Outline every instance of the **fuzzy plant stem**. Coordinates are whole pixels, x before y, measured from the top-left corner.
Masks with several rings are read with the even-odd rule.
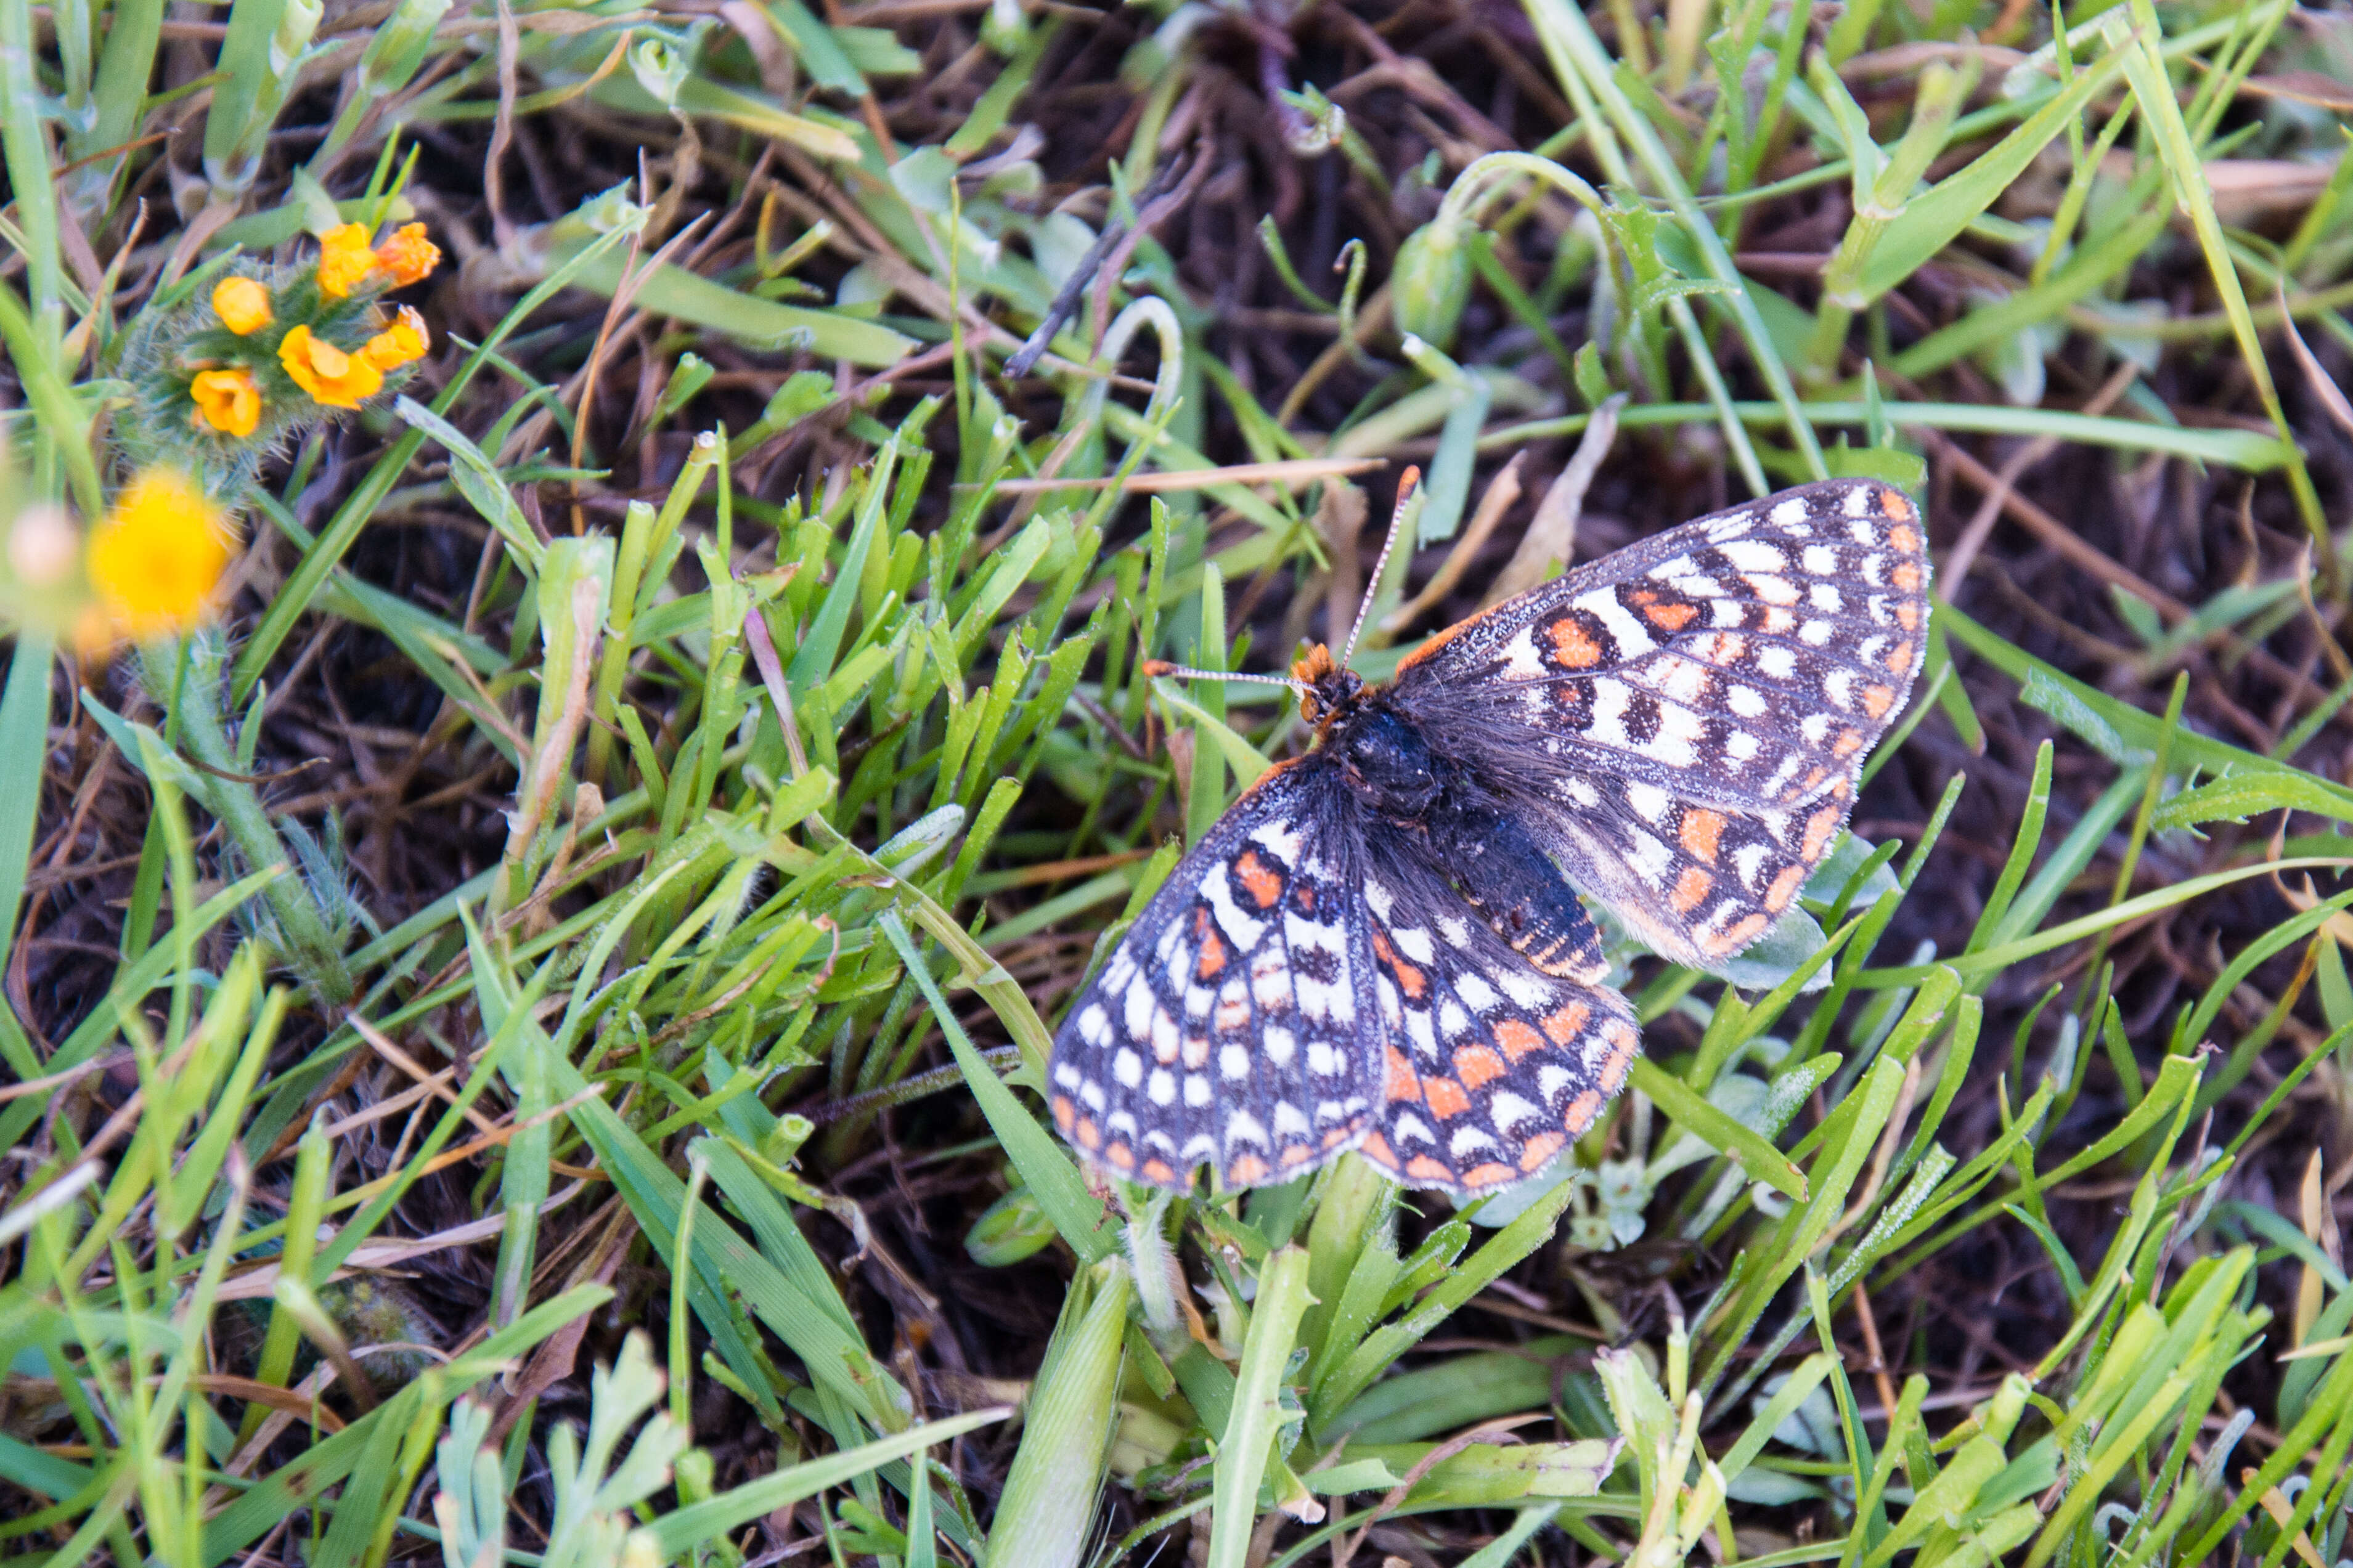
[[[163,639],[142,649],[148,689],[176,720],[179,747],[205,772],[206,802],[253,870],[282,870],[264,889],[284,955],[324,1000],[337,1004],[350,999],[353,989],[351,972],[310,882],[292,861],[230,737],[220,706],[225,677],[222,639],[216,633],[199,632],[184,640]]]

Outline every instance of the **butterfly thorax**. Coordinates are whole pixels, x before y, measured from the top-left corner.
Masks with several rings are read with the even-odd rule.
[[[1419,730],[1380,689],[1368,689],[1360,677],[1338,666],[1326,647],[1316,645],[1294,665],[1293,674],[1303,685],[1302,713],[1315,728],[1318,751],[1331,761],[1350,790],[1377,816],[1399,824],[1419,824],[1440,792],[1442,768]]]

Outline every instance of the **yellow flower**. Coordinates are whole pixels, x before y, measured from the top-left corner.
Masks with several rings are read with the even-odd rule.
[[[246,336],[271,323],[273,317],[269,291],[259,280],[248,277],[235,276],[222,279],[213,290],[210,302],[224,326],[237,335]]]
[[[322,292],[332,298],[346,298],[377,266],[377,257],[369,245],[369,231],[362,225],[354,223],[339,226],[321,237],[322,252],[317,277]]]
[[[383,372],[387,373],[422,358],[429,347],[430,338],[421,315],[410,307],[402,307],[393,323],[385,331],[375,335],[360,349],[358,356]]]
[[[314,336],[307,324],[291,328],[281,342],[279,357],[290,375],[321,405],[355,410],[364,399],[375,394],[382,387],[382,374],[377,365],[364,356],[354,356]]]
[[[377,259],[390,276],[394,287],[403,287],[424,279],[433,271],[440,258],[440,250],[427,238],[426,226],[421,222],[403,226],[376,249]]]
[[[240,438],[251,436],[258,426],[261,406],[260,391],[250,371],[241,366],[227,369],[202,371],[194,379],[190,389],[197,420],[225,434]]]
[[[139,640],[186,629],[200,618],[231,558],[232,528],[227,512],[185,475],[167,468],[153,468],[137,475],[89,537],[87,572],[111,628]]]

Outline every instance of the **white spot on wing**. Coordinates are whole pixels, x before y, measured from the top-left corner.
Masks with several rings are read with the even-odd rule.
[[[1295,865],[1303,844],[1300,835],[1286,821],[1270,821],[1254,829],[1250,836],[1252,840],[1269,850],[1287,865]]]
[[[1635,828],[1627,834],[1632,851],[1629,858],[1648,882],[1663,884],[1667,872],[1673,865],[1674,858],[1668,847],[1656,837]]]
[[[1507,1134],[1513,1133],[1517,1127],[1541,1118],[1542,1112],[1539,1108],[1524,1098],[1508,1090],[1497,1090],[1490,1101],[1490,1113],[1494,1124]],[[1566,1070],[1556,1067],[1546,1070],[1567,1077]]]
[[[1663,817],[1671,803],[1667,793],[1654,785],[1643,783],[1629,783],[1626,792],[1628,802],[1638,815],[1647,821],[1657,823]]]
[[[1765,541],[1738,541],[1719,546],[1722,554],[1738,570],[1745,574],[1778,574],[1787,568],[1788,557],[1782,550]],[[1781,522],[1780,509],[1776,508],[1774,521]]]
[[[1587,594],[1576,601],[1576,606],[1592,613],[1599,618],[1615,641],[1620,658],[1630,658],[1649,652],[1656,646],[1641,623],[1618,603],[1615,589],[1601,589]]]

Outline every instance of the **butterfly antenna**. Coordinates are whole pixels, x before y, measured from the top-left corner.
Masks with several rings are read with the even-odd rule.
[[[1289,678],[1264,674],[1211,670],[1178,665],[1158,659],[1145,659],[1142,664],[1143,673],[1151,678],[1168,677],[1266,684],[1292,688],[1299,684]]]
[[[1420,469],[1417,466],[1408,468],[1402,475],[1390,526],[1371,574],[1365,594],[1338,663],[1340,668],[1345,669],[1349,665],[1360,634],[1380,589],[1388,562],[1398,540],[1409,506],[1418,489],[1420,479]]]

